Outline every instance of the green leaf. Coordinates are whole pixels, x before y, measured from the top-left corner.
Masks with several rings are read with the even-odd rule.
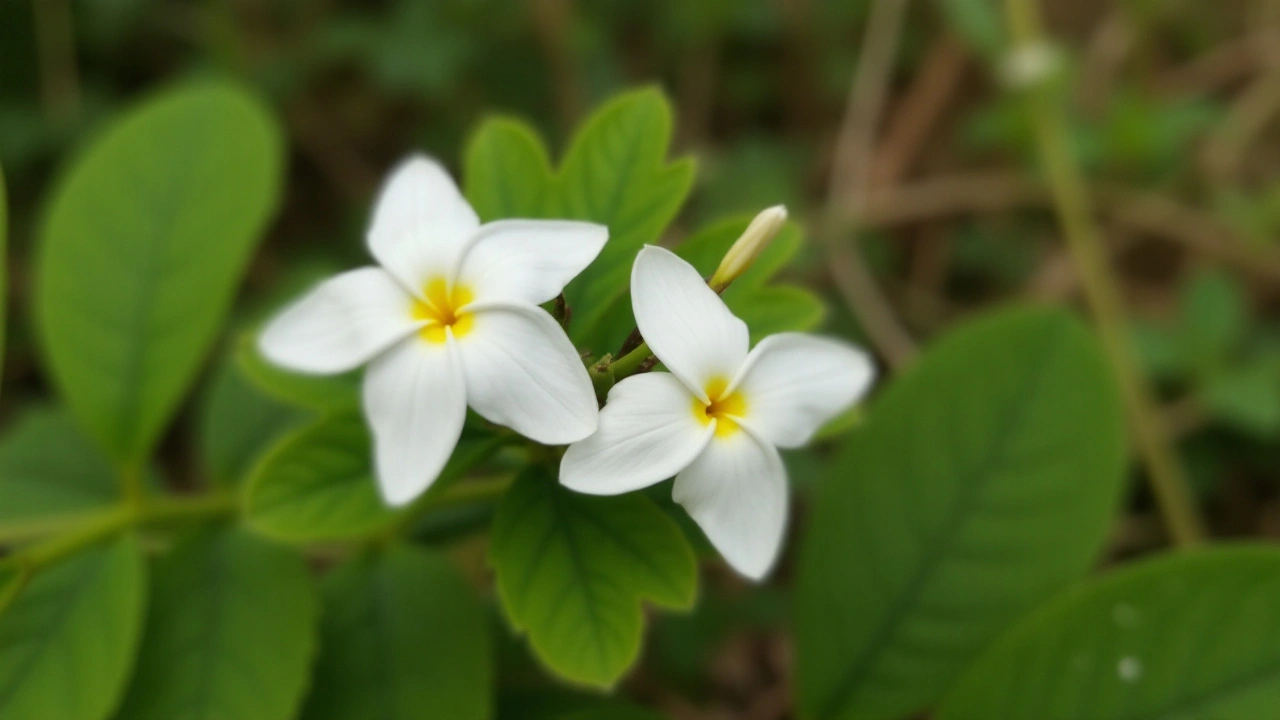
[[[631,307],[627,289],[632,264],[642,245],[656,243],[665,227],[673,220],[692,187],[695,163],[688,158],[666,163],[672,128],[672,114],[669,102],[659,90],[650,88],[621,95],[594,112],[576,134],[564,160],[560,176],[563,216],[607,224],[611,237],[595,262],[566,287],[566,299],[574,310],[571,337],[599,353],[622,342],[632,327],[600,327],[615,305]]]
[[[545,147],[537,132],[521,121],[511,118],[495,117],[486,120],[472,136],[466,149],[464,175],[466,195],[483,222],[506,218],[545,218],[554,216],[556,181]]]
[[[496,571],[499,593],[508,616],[516,628],[527,633],[537,654],[551,669],[570,680],[602,687],[612,686],[638,657],[643,626],[642,602],[646,601],[672,609],[688,609],[696,595],[697,574],[694,556],[678,525],[640,493],[617,497],[598,497],[576,494],[560,486],[545,470],[533,466],[519,477],[500,503],[491,533],[490,563]]]
[[[321,651],[311,697],[302,716],[307,720],[485,720],[492,715],[493,665],[489,624],[479,602],[458,571],[443,558],[415,547],[397,546],[357,556],[325,579]]]
[[[486,120],[469,143],[465,165],[467,195],[484,221],[507,217],[560,217],[593,221],[609,226],[610,238],[597,260],[565,289],[566,298],[574,312],[570,337],[599,354],[620,345],[634,324],[630,319],[628,287],[630,269],[636,254],[644,244],[656,243],[687,197],[694,177],[694,162],[687,158],[668,163],[666,159],[673,127],[670,104],[659,89],[647,88],[618,96],[594,112],[577,132],[559,170],[552,172],[544,144],[526,124],[504,118]],[[616,318],[625,318],[625,322],[609,322]]]
[[[360,404],[360,371],[329,376],[307,375],[296,373],[277,367],[261,356],[256,345],[256,333],[246,333],[241,338],[236,350],[236,362],[246,377],[263,392],[283,402],[303,408],[320,411],[338,411],[358,408]]]
[[[144,606],[145,580],[143,559],[137,541],[127,536],[111,543],[87,549],[38,574],[0,616],[0,717],[9,720],[105,720],[117,704],[129,675],[140,634]]]
[[[1054,599],[1008,633],[973,665],[947,696],[936,718],[943,720],[994,718],[1005,720],[1157,720],[1252,720],[1274,716],[1280,697],[1280,625],[1276,602],[1280,594],[1280,553],[1273,547],[1241,547],[1202,550],[1166,556],[1116,571],[1084,587]]]
[[[371,438],[360,414],[350,412],[322,418],[290,434],[273,448],[254,469],[245,485],[244,505],[247,521],[255,529],[269,536],[288,541],[307,542],[352,538],[370,534],[393,523],[398,513],[385,505],[379,496],[371,468]]]
[[[1086,572],[1097,556],[1116,508],[1125,464],[1124,428],[1117,394],[1096,344],[1084,326],[1066,312],[1045,308],[1016,308],[976,320],[942,340],[885,390],[860,431],[854,434],[820,490],[802,554],[796,610],[799,695],[805,716],[824,720],[890,718],[908,715],[933,701],[953,677],[1008,625]]]
[[[218,330],[252,250],[274,208],[281,171],[281,147],[275,123],[255,99],[234,86],[208,83],[174,89],[143,104],[107,130],[69,170],[52,202],[38,256],[36,314],[55,382],[72,410],[96,440],[121,467],[141,465],[191,383]]]
[[[1180,299],[1181,311],[1179,333],[1184,355],[1196,370],[1207,371],[1223,361],[1243,340],[1249,320],[1249,314],[1245,299],[1236,281],[1229,275],[1220,271],[1204,271],[1192,278],[1183,289]]]
[[[1280,359],[1272,355],[1262,355],[1240,366],[1219,372],[1206,380],[1202,391],[1203,405],[1213,416],[1238,429],[1251,434],[1262,440],[1268,440],[1280,427]]]
[[[378,492],[372,470],[371,438],[364,420],[356,410],[323,417],[286,436],[260,460],[245,483],[244,502],[246,518],[251,527],[265,535],[289,542],[313,542],[359,538],[387,528],[406,516],[412,510],[387,508]],[[425,498],[441,490],[474,465],[490,456],[503,439],[467,427],[451,458]]]
[[[788,222],[747,272],[735,281],[722,295],[729,308],[749,326],[753,341],[778,332],[811,330],[821,323],[824,312],[822,301],[810,291],[794,285],[769,285],[772,277],[788,264],[801,249],[803,240],[800,228],[794,223]],[[706,277],[714,273],[724,255],[745,230],[752,219],[749,215],[725,220],[710,226],[691,236],[676,249],[677,254],[691,263]]]
[[[298,426],[308,418],[309,414],[266,394],[249,381],[240,365],[232,359],[221,364],[214,375],[201,408],[199,424],[199,438],[201,454],[212,480],[223,487],[240,483],[248,474],[258,459],[286,432]]]
[[[991,62],[998,61],[1007,44],[1004,20],[997,0],[935,0],[950,30],[960,37],[970,49],[975,51]]]
[[[0,541],[24,535],[28,529],[67,521],[71,523],[87,514],[110,506],[117,498],[117,483],[109,462],[65,411],[52,407],[33,407],[22,412],[0,441]]]
[[[170,720],[174,718],[233,718],[237,720],[292,720],[303,698],[316,641],[314,627],[318,608],[312,583],[303,559],[296,552],[276,546],[237,530],[221,528],[195,534],[158,562],[154,568],[149,615],[134,675],[119,716],[131,720]]]

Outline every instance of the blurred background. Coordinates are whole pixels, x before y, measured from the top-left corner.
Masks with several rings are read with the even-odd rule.
[[[469,128],[489,112],[521,115],[541,130],[556,153],[589,109],[615,92],[641,84],[659,84],[677,107],[676,152],[698,158],[697,188],[668,237],[672,243],[712,218],[784,202],[811,230],[806,250],[786,274],[829,298],[827,330],[867,341],[889,369],[958,318],[998,303],[1028,298],[1080,305],[1080,284],[1055,220],[1024,98],[1009,88],[1027,69],[1009,58],[1003,6],[996,0],[393,0],[361,2],[282,0],[5,0],[0,3],[0,157],[12,196],[11,311],[1,414],[49,392],[36,368],[29,310],[29,256],[52,181],[81,145],[125,106],[164,84],[205,73],[235,76],[267,98],[287,130],[290,157],[285,202],[250,273],[241,310],[246,319],[320,271],[361,263],[368,204],[384,172],[407,151],[426,150],[457,170]],[[1129,319],[1125,324],[1214,536],[1280,536],[1276,473],[1280,460],[1280,90],[1280,2],[1273,0],[1045,0],[1041,5],[1052,44],[1044,55],[1066,116],[1069,149],[1088,180],[1088,192]],[[772,584],[750,590],[726,573],[710,577],[695,615],[656,620],[642,667],[621,690],[678,718],[790,718],[790,651],[783,627],[791,568],[785,565]],[[1117,522],[1110,558],[1129,557],[1166,545],[1167,538],[1144,485],[1135,481],[1126,517]],[[517,718],[524,693],[555,693],[513,640],[504,660],[504,707]],[[801,495],[822,469],[822,452],[788,458]],[[172,465],[181,469],[190,435],[179,428],[165,446]],[[891,33],[866,33],[872,22],[885,24]]]

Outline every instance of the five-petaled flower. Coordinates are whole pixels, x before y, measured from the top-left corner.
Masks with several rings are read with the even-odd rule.
[[[268,325],[259,341],[264,357],[281,366],[304,373],[340,373],[370,362],[363,380],[363,406],[374,436],[376,477],[385,501],[394,505],[406,504],[426,490],[439,474],[459,440],[468,405],[485,418],[544,444],[561,445],[585,438],[597,428],[598,408],[589,376],[577,351],[554,319],[538,305],[556,297],[566,284],[594,260],[607,240],[607,227],[583,222],[540,220],[503,220],[483,225],[449,176],[434,160],[414,156],[398,166],[380,194],[366,240],[378,265],[356,269],[327,280],[285,310]]]
[[[781,546],[788,510],[786,471],[776,447],[793,448],[806,444],[823,424],[855,403],[869,388],[875,371],[867,355],[845,343],[795,332],[766,337],[749,352],[748,330],[690,264],[665,249],[649,246],[641,251],[632,270],[632,302],[638,327],[649,347],[671,373],[656,372],[625,378],[610,390],[597,433],[570,446],[562,461],[559,478],[565,486],[581,492],[604,495],[627,493],[675,476],[674,499],[683,505],[730,564],[744,575],[758,580],[772,568]]]

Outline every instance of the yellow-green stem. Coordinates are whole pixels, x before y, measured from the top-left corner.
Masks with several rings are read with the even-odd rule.
[[[642,364],[654,356],[647,343],[642,342],[641,344],[625,355],[613,361],[610,366],[615,382],[635,374]]]
[[[1172,540],[1183,547],[1202,541],[1205,531],[1184,472],[1171,447],[1132,348],[1123,303],[1095,222],[1093,209],[1080,172],[1071,153],[1067,128],[1056,94],[1043,81],[1030,88],[1029,100],[1042,160],[1047,173],[1057,215],[1110,364],[1119,386],[1138,452],[1145,464],[1149,481]],[[1044,42],[1035,0],[1005,0],[1014,48],[1035,48]]]

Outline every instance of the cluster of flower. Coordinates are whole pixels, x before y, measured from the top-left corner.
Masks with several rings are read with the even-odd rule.
[[[777,449],[805,445],[822,425],[857,401],[871,385],[874,369],[867,355],[843,342],[796,333],[772,335],[749,350],[748,328],[725,304],[717,292],[742,273],[786,217],[781,207],[766,211],[731,250],[710,285],[685,261],[661,247],[647,246],[636,256],[631,275],[631,296],[637,327],[653,356],[669,371],[631,375],[611,387],[602,410],[582,358],[556,319],[542,308],[594,260],[608,240],[608,228],[592,223],[556,220],[503,220],[482,225],[448,174],[433,160],[415,156],[395,170],[378,200],[367,239],[378,265],[352,270],[326,281],[279,314],[260,336],[263,355],[282,367],[310,374],[342,373],[368,363],[362,391],[364,410],[375,439],[375,474],[386,502],[401,506],[424,492],[439,475],[461,434],[468,405],[483,418],[545,445],[569,445],[560,465],[560,482],[575,491],[604,495],[632,492],[675,476],[674,494],[734,569],[753,579],[766,575],[779,553],[788,511],[786,472]]]

